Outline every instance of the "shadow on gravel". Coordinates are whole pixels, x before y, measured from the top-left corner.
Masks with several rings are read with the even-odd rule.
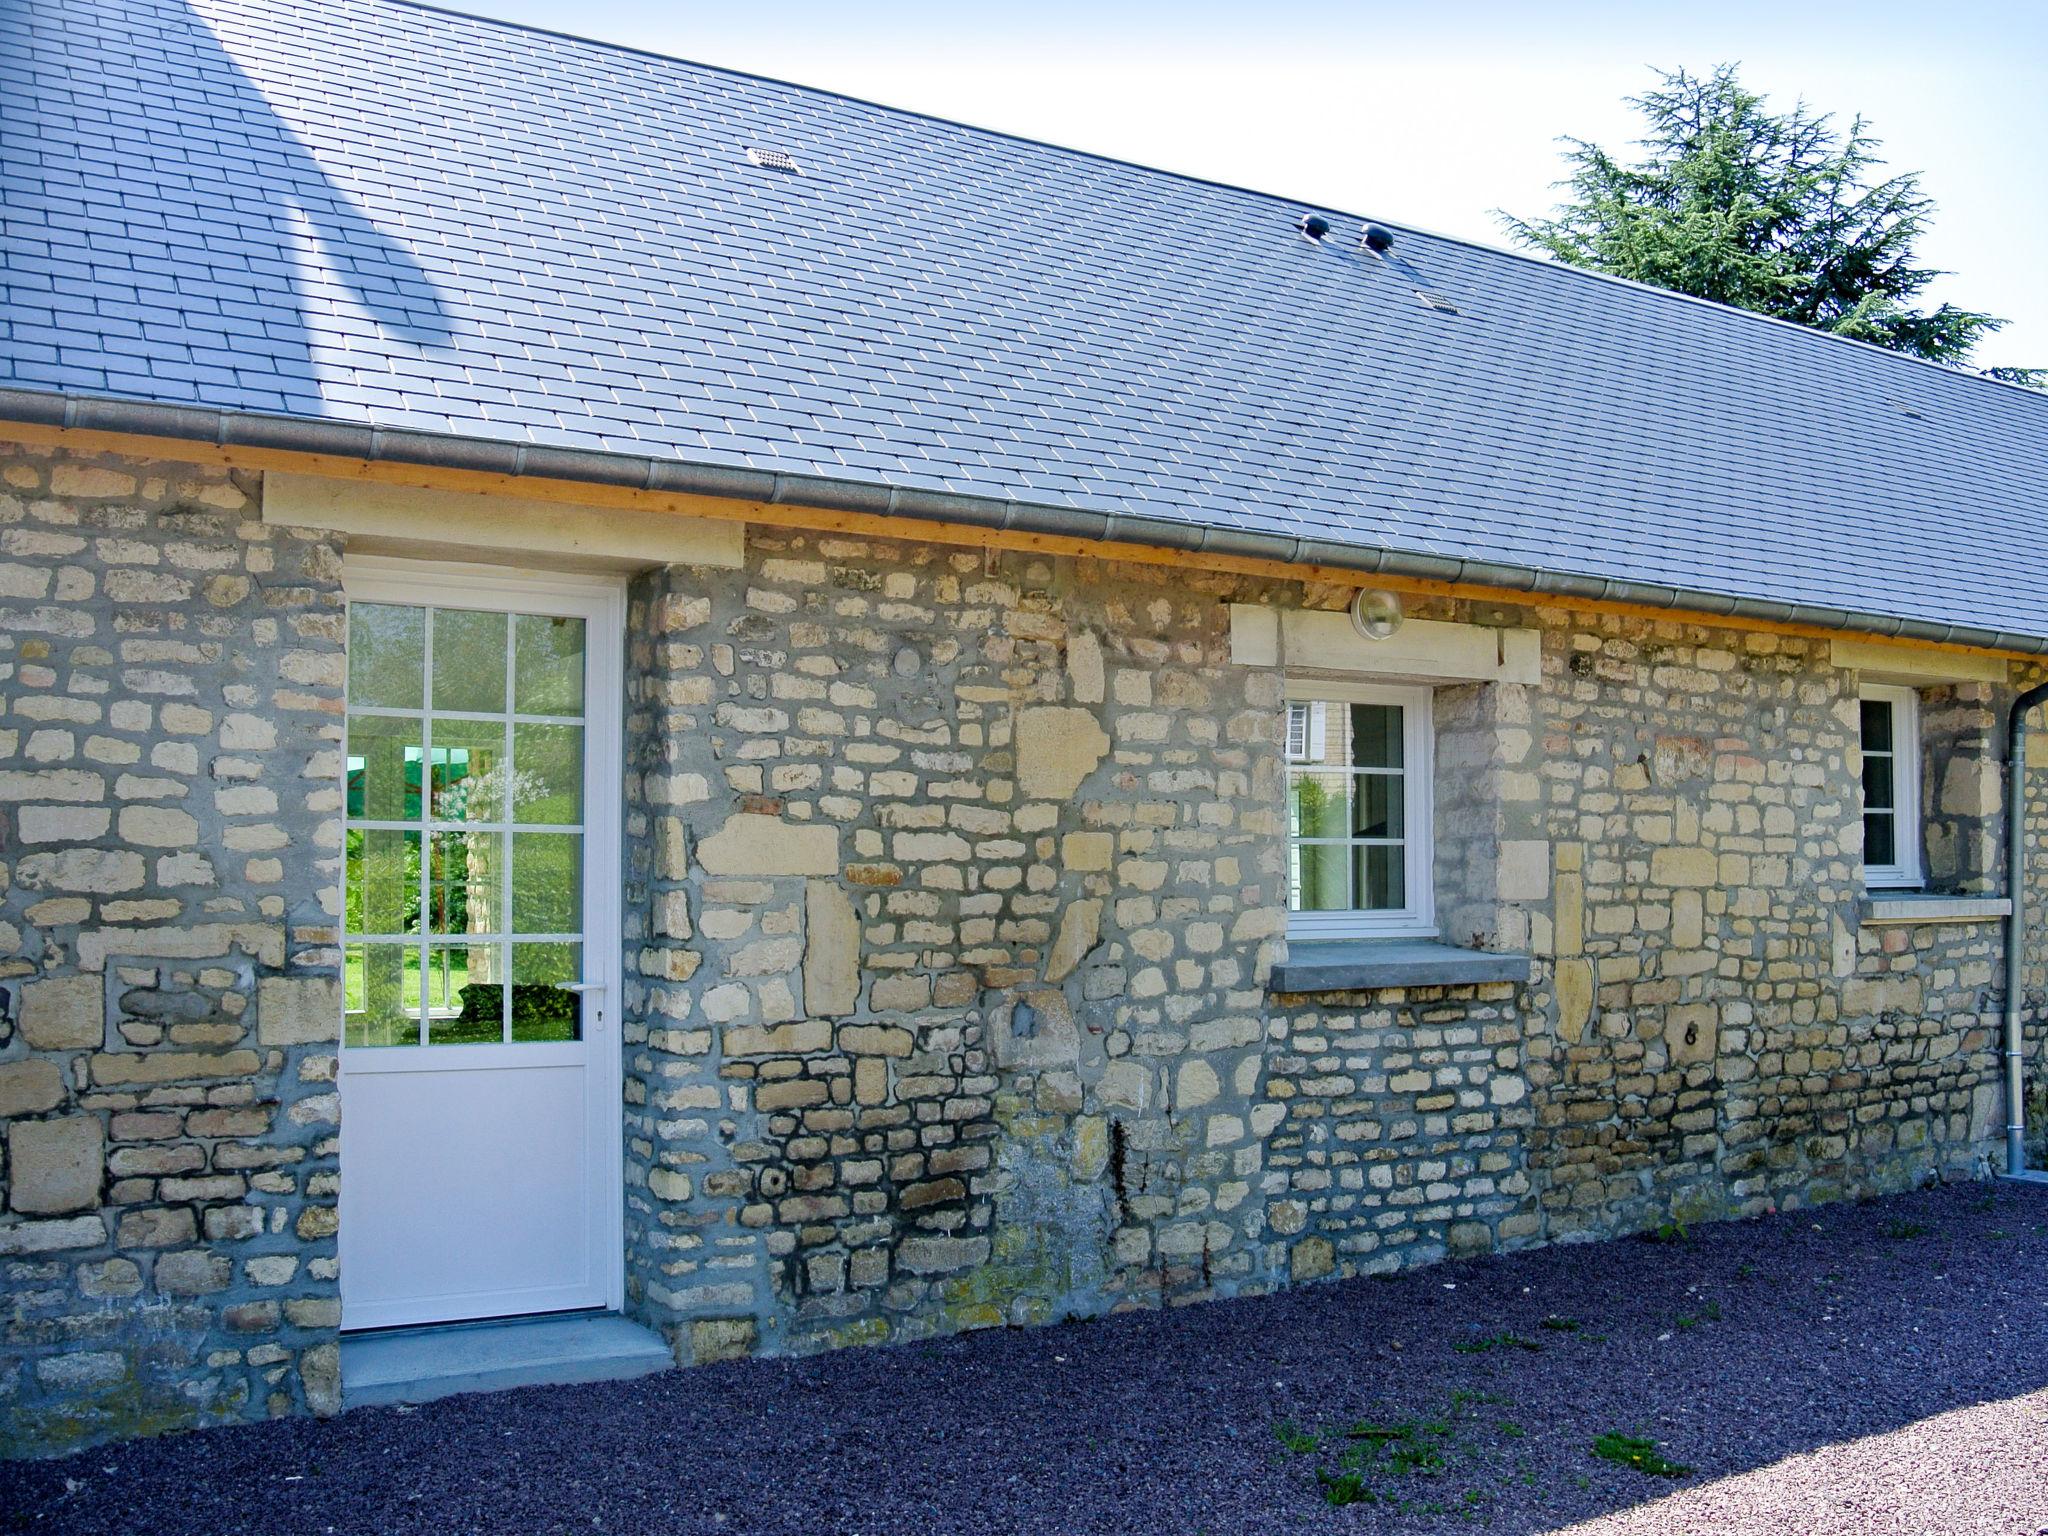
[[[1260,1298],[799,1360],[732,1363],[620,1385],[550,1388],[196,1434],[0,1468],[0,1530],[113,1533],[822,1533],[1235,1533],[1625,1530],[2036,1530],[2048,1523],[2045,1399],[2015,1402],[2048,1386],[2048,1191],[1967,1186],[1606,1244],[1557,1248]]]

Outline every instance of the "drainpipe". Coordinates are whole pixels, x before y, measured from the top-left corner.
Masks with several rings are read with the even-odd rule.
[[[2004,1029],[2007,1119],[2007,1178],[2026,1178],[2024,1150],[2025,1125],[2022,1028],[2024,907],[2026,887],[2024,876],[2024,794],[2026,775],[2027,715],[2033,707],[2048,699],[2048,682],[2026,689],[2011,705],[2007,725],[2007,883],[2010,909],[2006,924]]]

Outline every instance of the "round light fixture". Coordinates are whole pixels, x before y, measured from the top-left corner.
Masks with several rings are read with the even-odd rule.
[[[1399,630],[1403,621],[1401,603],[1397,594],[1383,590],[1363,589],[1358,592],[1349,610],[1353,627],[1362,638],[1375,641],[1387,639]]]

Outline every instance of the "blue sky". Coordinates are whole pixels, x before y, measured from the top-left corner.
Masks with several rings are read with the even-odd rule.
[[[1714,4],[1500,3],[1269,0],[1257,5],[1057,0],[1006,8],[917,0],[732,4],[730,0],[456,0],[459,8],[751,71],[1286,195],[1317,205],[1503,244],[1491,209],[1543,212],[1561,168],[1556,138],[1568,134],[1619,147],[1636,122],[1620,99],[1650,82],[1649,65],[1701,68],[1737,59],[1750,83],[1785,103],[1801,95],[1818,108],[1872,119],[1894,168],[1920,170],[1941,208],[1922,255],[1952,273],[1937,295],[2013,322],[1978,351],[1978,363],[2048,364],[2048,2],[1953,0],[1939,6],[1893,0],[1721,0]]]

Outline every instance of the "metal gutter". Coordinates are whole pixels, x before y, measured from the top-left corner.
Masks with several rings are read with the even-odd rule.
[[[2027,886],[2025,878],[2025,803],[2027,715],[2037,705],[2048,699],[2048,683],[2041,683],[2022,692],[2011,704],[2006,727],[2007,779],[2006,803],[2007,875],[2010,908],[2005,927],[2003,1037],[2005,1071],[2007,1178],[2032,1179],[2025,1167],[2023,938]]]
[[[1406,552],[1229,528],[1214,528],[1151,515],[1110,513],[964,493],[887,486],[822,476],[694,464],[673,458],[560,447],[333,421],[0,387],[0,421],[71,430],[125,434],[517,477],[543,478],[930,521],[960,522],[1003,531],[1109,541],[1292,564],[1317,564],[1356,573],[1475,585],[1547,599],[1602,601],[2033,655],[2048,654],[2048,636],[1600,577],[1508,563]]]

